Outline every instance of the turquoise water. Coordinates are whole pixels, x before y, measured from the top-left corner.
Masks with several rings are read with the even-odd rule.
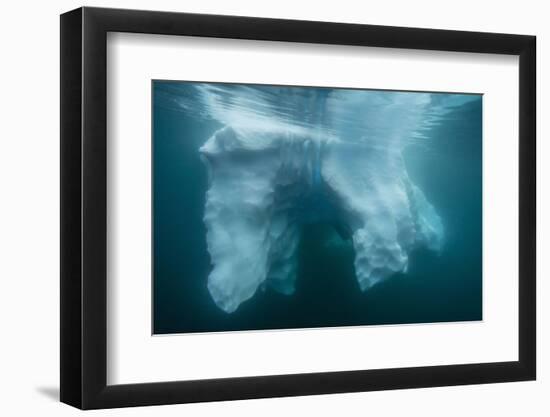
[[[154,334],[245,330],[482,320],[482,96],[478,95],[350,90],[320,88],[191,83],[174,81],[154,81],[153,86],[153,311]],[[410,179],[421,189],[440,217],[445,229],[444,246],[439,254],[421,247],[410,253],[407,271],[398,273],[364,292],[360,291],[355,275],[353,246],[342,240],[335,243],[335,224],[323,221],[304,225],[298,251],[299,265],[295,292],[290,295],[281,294],[268,288],[259,290],[233,313],[226,313],[214,303],[206,285],[212,266],[206,240],[206,228],[203,220],[208,174],[198,150],[220,128],[235,123],[257,123],[267,127],[284,125],[382,146],[400,146]]]

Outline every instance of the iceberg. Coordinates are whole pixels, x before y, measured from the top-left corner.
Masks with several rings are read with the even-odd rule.
[[[411,250],[421,246],[437,252],[443,247],[444,229],[440,218],[423,193],[409,178],[400,146],[380,146],[377,141],[362,140],[352,141],[330,134],[322,134],[314,129],[290,129],[277,125],[226,125],[209,138],[199,149],[209,174],[209,186],[206,196],[204,217],[207,233],[207,246],[212,265],[207,285],[213,300],[224,312],[231,313],[265,286],[289,296],[294,292],[298,266],[297,250],[302,228],[305,224],[322,221],[333,223],[339,233],[353,245],[355,256],[354,264],[356,277],[360,290],[365,291],[396,273],[407,271]]]

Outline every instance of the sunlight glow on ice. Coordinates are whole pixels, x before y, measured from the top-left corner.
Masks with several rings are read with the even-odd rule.
[[[437,252],[443,247],[444,229],[440,218],[421,190],[410,180],[402,155],[403,149],[423,138],[422,131],[437,123],[438,116],[468,100],[468,96],[454,96],[453,102],[441,103],[433,94],[388,92],[360,90],[304,89],[264,87],[200,84],[198,88],[202,101],[201,116],[219,121],[223,126],[200,147],[201,156],[209,171],[209,187],[206,197],[204,220],[207,231],[207,244],[213,268],[208,278],[208,288],[215,303],[227,313],[232,313],[263,285],[290,296],[294,291],[298,264],[297,251],[303,224],[322,221],[331,222],[355,250],[355,277],[362,292],[398,272],[407,272],[410,252],[420,245]]]

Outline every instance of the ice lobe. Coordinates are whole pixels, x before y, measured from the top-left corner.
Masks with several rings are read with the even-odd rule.
[[[204,222],[207,230],[207,244],[213,268],[208,278],[208,288],[215,303],[228,314],[235,311],[241,303],[253,296],[260,286],[266,285],[284,294],[293,294],[297,268],[297,250],[302,226],[310,222],[329,221],[348,233],[355,249],[355,271],[359,287],[364,291],[393,274],[407,271],[410,250],[422,245],[432,250],[440,250],[444,233],[441,220],[420,189],[409,180],[400,149],[382,148],[362,143],[345,142],[333,137],[325,137],[306,131],[247,129],[225,127],[214,134],[199,150],[209,172],[209,188],[206,195]]]

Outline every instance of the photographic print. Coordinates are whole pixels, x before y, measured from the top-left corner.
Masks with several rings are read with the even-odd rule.
[[[153,334],[313,328],[468,321],[482,321],[482,98],[481,94],[198,82],[171,80],[152,80],[153,221]]]

